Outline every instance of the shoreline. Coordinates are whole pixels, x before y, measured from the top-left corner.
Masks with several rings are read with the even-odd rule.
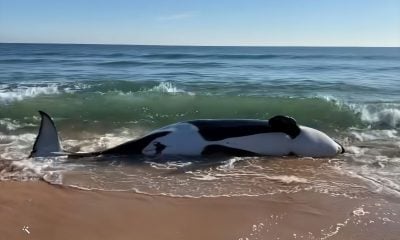
[[[41,181],[1,181],[0,186],[0,226],[1,238],[8,239],[175,239],[314,239],[396,239],[400,234],[400,203],[386,200],[375,194],[363,199],[351,199],[340,196],[335,197],[324,194],[307,191],[289,194],[285,193],[256,197],[179,198],[147,195],[130,192],[85,191],[68,187],[51,185]]]

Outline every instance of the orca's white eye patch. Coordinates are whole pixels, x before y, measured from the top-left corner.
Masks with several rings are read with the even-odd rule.
[[[148,155],[157,155],[162,153],[162,152],[166,147],[167,146],[158,141],[153,141],[147,146],[142,150],[143,154]]]

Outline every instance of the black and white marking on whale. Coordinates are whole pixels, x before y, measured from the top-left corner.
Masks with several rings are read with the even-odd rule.
[[[66,155],[73,157],[108,155],[129,155],[142,154],[150,156],[161,155],[181,155],[194,156],[220,154],[232,156],[278,156],[293,155],[315,157],[330,157],[344,152],[344,148],[324,133],[315,129],[303,126],[299,126],[293,118],[284,116],[275,116],[268,120],[238,119],[214,120],[210,119],[204,120],[194,120],[172,124],[153,131],[143,137],[119,145],[102,151],[87,153],[72,153],[63,151],[54,122],[49,115],[39,110],[42,119],[38,135],[34,144],[30,157],[42,157]]]

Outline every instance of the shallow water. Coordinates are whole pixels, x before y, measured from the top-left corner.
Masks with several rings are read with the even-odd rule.
[[[400,48],[304,48],[184,47],[81,45],[52,45],[0,44],[0,158],[3,162],[0,178],[21,180],[42,178],[52,183],[70,185],[85,189],[99,189],[115,191],[129,191],[176,196],[220,196],[263,195],[281,192],[316,191],[334,196],[361,197],[370,192],[400,197],[400,97]],[[290,115],[297,119],[298,123],[322,130],[344,144],[347,152],[334,159],[284,158],[226,158],[203,159],[179,157],[116,159],[90,159],[75,160],[60,159],[27,159],[39,125],[37,110],[44,110],[54,117],[66,150],[79,151],[91,151],[107,148],[140,136],[153,129],[173,122],[199,118],[252,118],[267,119],[277,114]]]

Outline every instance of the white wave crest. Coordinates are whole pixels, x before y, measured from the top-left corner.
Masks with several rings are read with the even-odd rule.
[[[12,120],[8,118],[4,119],[0,119],[0,126],[4,126],[7,130],[15,130],[21,127],[21,126],[16,120]]]
[[[178,94],[194,96],[196,94],[195,93],[187,91],[186,91],[175,86],[173,83],[169,82],[162,82],[157,85],[150,88],[141,88],[140,90],[136,91],[130,91],[114,90],[108,91],[108,93],[115,93],[121,96],[130,96],[139,94],[154,93],[161,93],[173,95],[177,95]],[[100,92],[96,92],[101,95],[107,94],[107,92]]]
[[[5,119],[0,119],[0,131],[3,127],[4,128],[7,130],[11,131],[25,127],[29,127],[36,126],[36,125],[28,123],[20,123],[19,121],[10,119],[11,118],[3,118]],[[0,138],[1,140],[1,135]]]
[[[52,95],[64,93],[73,94],[73,93],[87,89],[91,87],[89,84],[79,83],[72,83],[68,82],[66,83],[37,83],[33,84],[29,83],[20,83],[15,87],[11,87],[5,84],[0,85],[0,103],[6,104],[17,101],[21,101],[25,99],[33,98],[42,95]]]
[[[0,103],[8,103],[16,101],[20,101],[27,98],[32,98],[40,95],[44,95],[59,94],[60,92],[59,87],[55,84],[49,84],[51,85],[43,86],[34,86],[28,87],[26,86],[13,89],[0,89]]]
[[[21,159],[25,159],[29,154],[32,144],[36,136],[35,134],[25,133],[26,134],[16,135],[6,135],[2,133],[0,133],[0,159],[11,160]]]
[[[387,104],[385,105],[379,104],[375,105],[371,105],[357,106],[353,107],[360,115],[361,120],[368,123],[381,126],[394,128],[400,125],[400,106],[393,104]]]
[[[364,122],[373,125],[382,127],[386,127],[395,128],[400,126],[400,103],[380,103],[360,104],[356,104],[347,102],[336,98],[332,96],[324,95],[318,95],[316,97],[335,104],[341,108],[350,108],[354,113],[359,114],[360,119]]]
[[[194,93],[185,91],[185,90],[177,88],[173,83],[169,82],[162,82],[158,84],[160,85],[155,86],[147,91],[152,92],[157,92],[174,94],[185,93],[190,95],[194,95]]]

